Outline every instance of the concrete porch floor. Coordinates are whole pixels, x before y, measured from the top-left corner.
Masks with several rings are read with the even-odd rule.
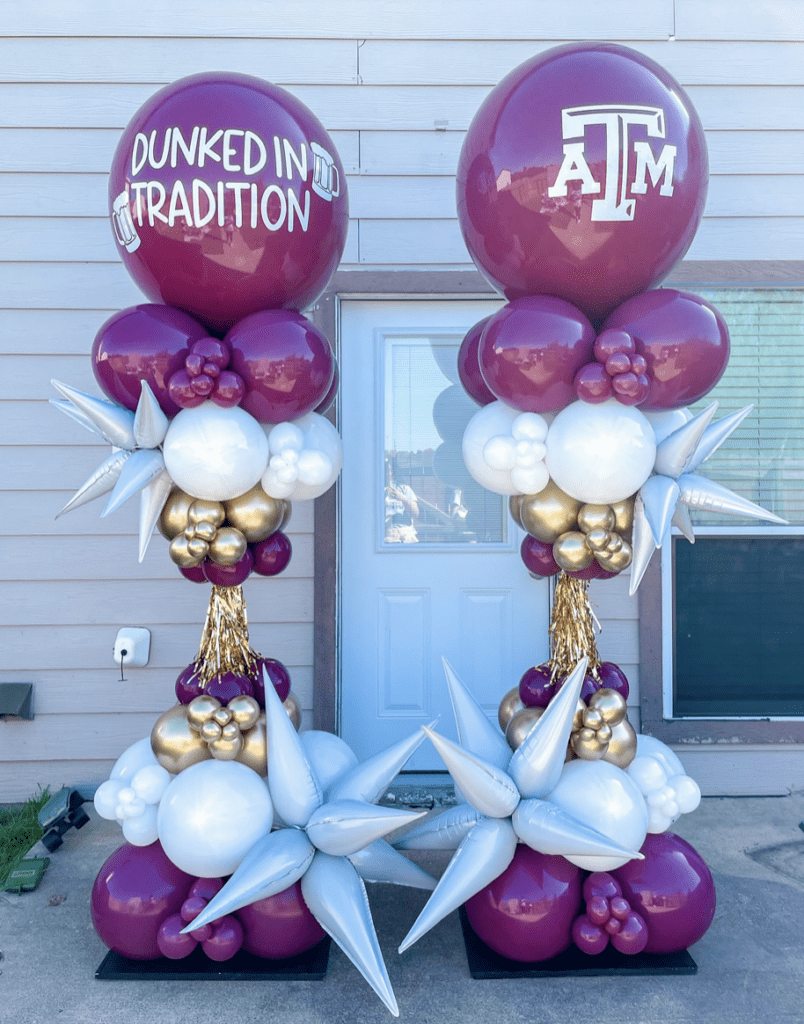
[[[712,927],[690,951],[699,968],[696,976],[562,978],[506,981],[475,981],[469,975],[457,912],[452,914],[401,957],[395,952],[426,899],[426,893],[394,886],[368,885],[372,911],[403,1022],[453,1024],[465,1022],[563,1024],[719,1024],[778,1024],[804,1021],[804,835],[797,826],[804,818],[804,794],[774,798],[706,798],[696,812],[681,819],[674,830],[692,843],[713,871],[719,903]],[[0,1023],[5,1024],[77,1024],[81,1022],[136,1024],[245,1024],[274,1020],[286,1024],[373,1023],[393,1019],[342,952],[333,943],[327,977],[320,982],[210,981],[95,981],[94,973],[107,951],[90,924],[89,893],[102,862],[123,841],[119,826],[98,818],[89,804],[92,821],[79,832],[69,832],[35,893],[0,898]],[[438,877],[449,855],[425,854],[417,859]]]

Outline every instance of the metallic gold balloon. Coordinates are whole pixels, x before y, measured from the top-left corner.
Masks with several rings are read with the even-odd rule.
[[[189,555],[196,559],[197,563],[201,561],[208,555],[211,546],[204,540],[198,537],[194,537],[187,540],[186,549]]]
[[[158,529],[166,539],[171,540],[184,531],[189,522],[188,513],[189,507],[197,499],[178,488],[174,488],[170,493],[160,515],[158,522]]]
[[[578,731],[584,727],[584,715],[587,710],[587,706],[583,699],[579,697],[576,704],[576,708],[573,722],[572,731]]]
[[[220,737],[210,744],[210,751],[216,760],[234,760],[243,748],[243,738],[235,722],[228,722],[221,731]]]
[[[209,559],[220,565],[234,565],[242,558],[246,551],[248,546],[245,536],[238,530],[233,527],[220,527],[217,532],[215,539],[209,546]]]
[[[260,716],[260,706],[255,699],[246,695],[241,695],[233,698],[228,702],[227,709],[231,716],[232,721],[237,724],[242,733],[254,727]]]
[[[596,529],[586,533],[586,542],[588,547],[595,552],[605,552],[611,540],[611,535],[608,531],[601,529]]]
[[[631,563],[633,556],[632,547],[624,540],[619,550],[611,553],[600,553],[596,555],[597,560],[602,567],[608,571],[619,572],[628,567]]]
[[[190,525],[185,532],[188,537],[200,539],[208,543],[212,542],[215,538],[217,533],[217,527],[211,522],[203,521],[199,523]]]
[[[611,531],[615,528],[616,518],[613,509],[607,505],[586,504],[579,509],[577,517],[578,528],[584,533],[588,534],[597,530]]]
[[[633,528],[634,510],[635,501],[633,496],[611,504],[615,517],[615,524],[614,529],[625,539],[630,542]]]
[[[183,568],[188,568],[196,566],[203,560],[204,556],[197,557],[191,553],[189,546],[192,542],[188,540],[184,533],[180,533],[171,540],[169,548],[169,554],[174,563]]]
[[[519,685],[507,692],[501,700],[498,711],[498,721],[503,733],[507,730],[508,724],[515,715],[526,707],[520,699]]]
[[[220,738],[222,730],[221,725],[212,718],[204,722],[199,731],[199,734],[206,743],[211,744]]]
[[[265,714],[260,714],[254,726],[243,733],[243,745],[235,760],[246,765],[263,777],[267,777],[267,735]]]
[[[590,696],[588,703],[589,709],[600,715],[602,721],[610,726],[614,726],[625,720],[627,713],[627,706],[626,701],[620,693],[608,687],[603,687]]]
[[[151,747],[158,762],[172,774],[177,774],[192,765],[204,760],[210,759],[211,755],[206,744],[199,734],[189,726],[186,705],[178,704],[160,716],[153,728],[151,735]]]
[[[188,512],[188,518],[190,523],[194,524],[204,522],[209,522],[217,527],[222,525],[225,519],[225,513],[224,506],[218,501],[202,499],[195,499],[189,507]]]
[[[586,538],[583,533],[573,531],[560,535],[553,545],[553,557],[560,567],[568,571],[577,571],[582,570],[590,566],[595,556],[586,543]]]
[[[512,518],[517,525],[521,528],[525,528],[521,518],[521,506],[524,495],[519,494],[510,496],[509,501],[509,511]]]
[[[220,702],[214,697],[207,694],[201,694],[190,702],[187,706],[187,716],[188,722],[192,728],[200,731],[204,724],[206,722],[212,718],[214,714],[221,706]]]
[[[285,515],[284,500],[274,499],[265,492],[260,484],[257,485],[244,494],[228,501],[224,502],[227,523],[241,532],[249,543],[262,541],[279,529]]]
[[[509,722],[505,732],[506,739],[510,747],[515,750],[519,747],[535,724],[544,713],[546,709],[542,707],[525,707],[513,716]]]
[[[623,769],[627,768],[635,758],[637,750],[637,736],[630,722],[626,718],[612,726],[612,735],[603,759]]]
[[[280,504],[284,505],[283,517],[277,529],[284,531],[291,519],[292,513],[292,503],[285,499],[276,499]]]
[[[578,758],[585,760],[601,760],[607,751],[608,743],[601,740],[594,728],[584,728],[571,734],[571,746]]]
[[[299,702],[291,690],[283,703],[283,705],[296,731],[300,729],[302,711]]]
[[[577,519],[577,515],[582,503],[567,495],[551,480],[543,490],[535,495],[526,495],[522,497],[520,505],[520,516],[523,528],[530,534],[544,543],[553,543],[563,534],[575,528]]]

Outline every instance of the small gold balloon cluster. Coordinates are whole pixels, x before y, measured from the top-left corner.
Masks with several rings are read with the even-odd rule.
[[[554,561],[565,571],[572,572],[584,570],[596,560],[602,568],[610,572],[620,572],[632,562],[632,550],[629,542],[633,525],[634,498],[630,497],[610,505],[585,504],[571,497],[550,480],[542,491],[534,495],[515,495],[510,500],[509,506],[513,519],[532,536],[544,544],[552,544]]]
[[[636,733],[627,718],[627,705],[622,695],[613,689],[603,687],[591,695],[586,703],[579,699],[570,740],[571,751],[581,760],[605,760],[624,770],[635,758],[637,744]]]
[[[187,720],[189,725],[207,745],[212,757],[221,760],[234,760],[244,747],[244,735],[256,725],[261,713],[259,704],[253,697],[242,695],[232,698],[227,705],[223,705],[216,698],[206,694],[202,694],[187,705]]]
[[[291,506],[287,500],[271,498],[259,484],[244,494],[224,502],[196,498],[177,488],[170,492],[158,522],[160,531],[170,542],[169,554],[172,560],[182,568],[193,568],[208,558],[221,566],[235,565],[244,555],[249,543],[257,543],[286,526],[290,518]]]

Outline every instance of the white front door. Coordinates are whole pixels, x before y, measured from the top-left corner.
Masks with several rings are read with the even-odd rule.
[[[548,657],[548,583],[531,579],[518,556],[523,535],[508,516],[507,501],[474,483],[462,463],[461,440],[465,426],[478,407],[460,387],[456,354],[467,330],[502,304],[493,300],[348,300],[341,306],[341,428],[344,446],[341,498],[340,732],[362,760],[438,717],[439,732],[457,738],[441,660],[445,656],[493,719],[502,695],[516,684],[526,668]],[[408,770],[428,771],[444,769],[432,746],[426,742],[408,764]]]

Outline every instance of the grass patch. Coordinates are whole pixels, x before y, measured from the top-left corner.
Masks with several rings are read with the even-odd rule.
[[[8,876],[38,839],[42,837],[43,831],[38,822],[38,813],[51,796],[47,789],[40,794],[19,805],[0,807],[0,893],[3,890]]]

